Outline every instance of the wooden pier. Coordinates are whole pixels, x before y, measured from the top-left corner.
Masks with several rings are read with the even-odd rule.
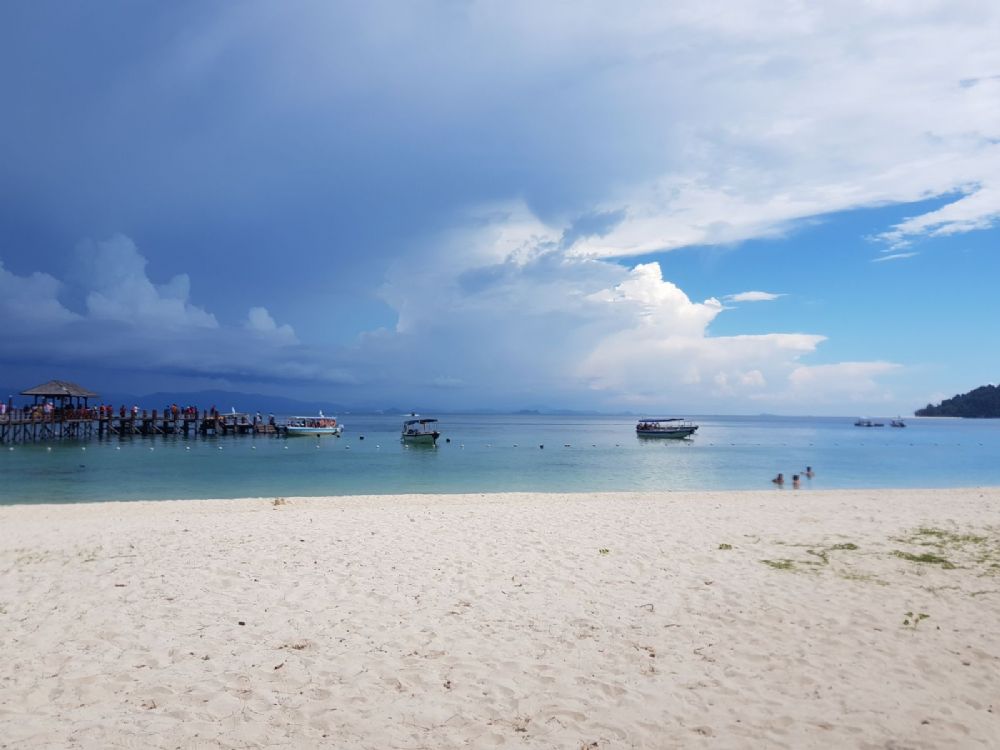
[[[285,427],[276,423],[272,415],[266,422],[259,413],[253,416],[247,413],[220,413],[214,408],[200,411],[194,406],[169,406],[161,412],[141,410],[136,405],[128,409],[123,405],[116,410],[110,405],[91,406],[89,401],[99,395],[72,382],[53,380],[25,391],[20,395],[33,397],[34,403],[21,407],[14,407],[12,398],[0,405],[0,443],[27,443],[52,440],[167,435],[179,435],[183,437],[245,435],[285,435]]]
[[[24,409],[19,409],[0,416],[0,444],[28,443],[52,440],[140,436],[175,435],[186,437],[206,437],[240,435],[279,435],[285,433],[282,425],[257,419],[246,413],[213,414],[209,411],[163,415],[156,412],[127,413],[123,416],[92,409],[75,410],[46,414]]]

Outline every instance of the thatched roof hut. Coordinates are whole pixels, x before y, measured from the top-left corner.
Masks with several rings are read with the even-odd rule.
[[[36,404],[40,398],[58,400],[64,404],[67,400],[71,402],[75,397],[79,403],[80,398],[86,403],[89,398],[95,398],[99,395],[72,382],[53,380],[21,392],[22,396],[34,396]]]

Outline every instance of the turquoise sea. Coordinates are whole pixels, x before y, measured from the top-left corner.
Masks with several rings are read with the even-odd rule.
[[[684,441],[639,439],[634,433],[634,417],[564,417],[525,415],[448,415],[441,418],[442,437],[437,448],[403,447],[397,438],[403,415],[341,415],[346,428],[343,438],[224,437],[220,438],[145,437],[0,446],[0,504],[147,499],[458,492],[767,489],[777,471],[788,478],[812,464],[816,477],[802,481],[802,490],[826,488],[890,488],[1000,485],[1000,420],[908,419],[905,427],[857,428],[851,418],[693,416],[701,426],[694,437]]]

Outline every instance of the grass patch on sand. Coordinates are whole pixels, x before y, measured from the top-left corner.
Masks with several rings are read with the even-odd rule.
[[[919,527],[914,534],[915,538],[928,540],[928,543],[934,543],[940,546],[949,546],[971,544],[982,544],[988,540],[987,536],[972,534],[960,534],[943,529],[931,527]]]
[[[795,561],[790,559],[780,559],[776,560],[764,559],[761,562],[773,568],[781,570],[795,570]]]
[[[938,555],[931,553],[927,553],[915,554],[899,550],[894,550],[891,554],[896,557],[912,562],[927,564],[935,564],[940,565],[944,569],[953,569],[957,567],[947,559]]]
[[[805,547],[805,553],[808,558],[798,560],[785,558],[777,560],[762,560],[762,562],[778,569],[803,571],[808,570],[815,570],[830,565],[830,552],[836,551],[857,550],[858,546],[852,543],[841,543],[830,545],[810,545],[777,541],[776,544],[791,547]]]
[[[904,614],[904,618],[902,624],[905,627],[915,630],[921,621],[930,617],[929,614],[921,612],[915,613],[909,611]]]
[[[883,586],[888,586],[889,583],[880,579],[873,574],[867,573],[863,573],[852,571],[838,571],[837,576],[845,580],[868,583],[872,583]]]
[[[950,529],[933,526],[921,526],[905,535],[890,539],[918,548],[912,551],[895,550],[891,554],[907,561],[939,566],[943,569],[965,568],[975,570],[978,576],[1000,576],[1000,529],[991,526],[973,530]]]
[[[885,536],[882,540],[866,539],[862,546],[841,536],[813,544],[776,539],[769,540],[770,552],[794,556],[760,560],[770,567],[799,574],[836,577],[846,581],[862,582],[885,586],[902,582],[888,572],[880,569],[894,558],[913,564],[908,566],[894,565],[901,574],[904,568],[911,574],[936,576],[935,568],[943,572],[940,580],[932,578],[927,580],[933,587],[922,586],[924,590],[935,591],[950,587],[965,595],[981,590],[992,594],[994,589],[973,582],[978,578],[1000,579],[1000,524],[963,527],[946,522],[940,526],[922,525]],[[915,585],[908,576],[905,585]]]

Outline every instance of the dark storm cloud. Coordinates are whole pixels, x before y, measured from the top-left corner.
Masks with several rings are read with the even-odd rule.
[[[464,4],[423,2],[404,6],[386,3],[195,3],[24,4],[6,6],[0,39],[5,50],[0,82],[5,92],[4,157],[0,185],[10,219],[0,226],[3,259],[14,270],[58,270],[79,240],[124,232],[141,244],[152,268],[167,275],[185,271],[219,283],[214,305],[222,316],[241,310],[240,288],[299,288],[302,297],[319,294],[332,279],[352,278],[368,288],[379,282],[389,259],[412,247],[414,237],[445,227],[463,206],[520,193],[541,212],[561,212],[593,191],[593,176],[630,169],[609,129],[598,136],[597,126],[617,119],[574,82],[609,55],[567,63],[547,59],[546,47],[503,22],[493,30]],[[285,301],[285,313],[296,316],[300,305]],[[582,116],[589,128],[571,127]]]

